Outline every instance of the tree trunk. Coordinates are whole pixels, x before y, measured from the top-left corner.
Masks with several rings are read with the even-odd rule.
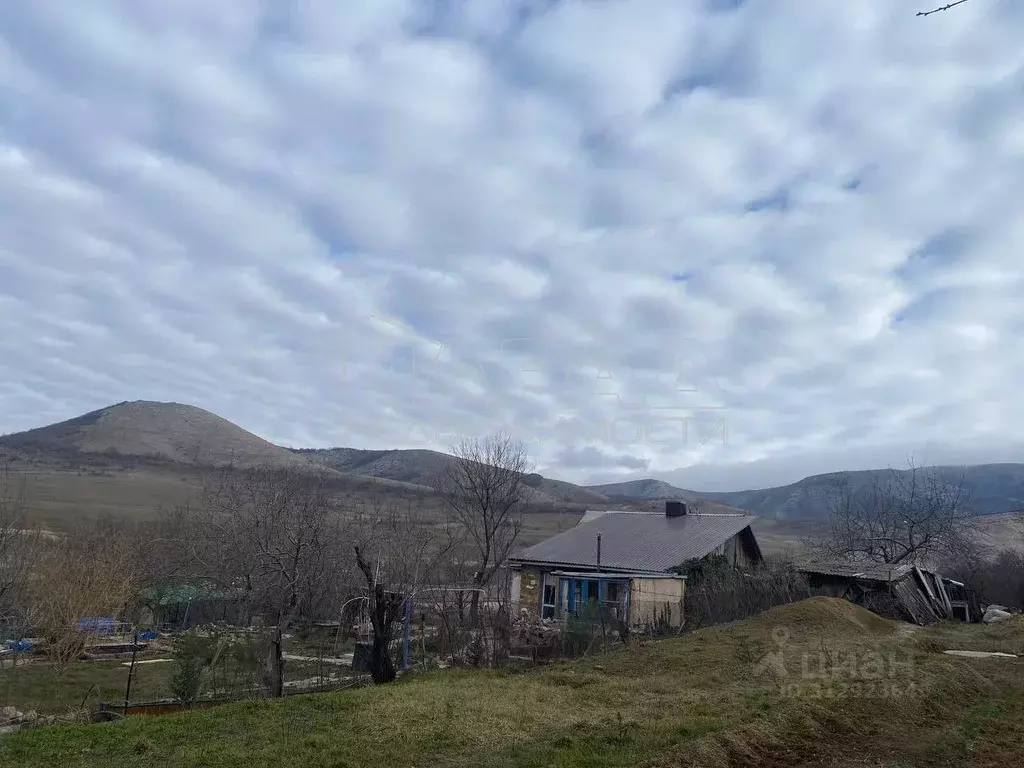
[[[390,651],[393,625],[397,612],[396,606],[401,604],[400,598],[386,591],[380,584],[374,588],[374,597],[371,609],[371,621],[373,628],[373,645],[371,650],[370,667],[371,676],[375,684],[391,682],[396,679],[397,673]]]
[[[469,625],[471,629],[479,629],[479,611],[480,593],[474,590],[471,594],[470,602],[469,621]]]
[[[274,630],[268,647],[264,675],[264,681],[270,696],[274,698],[282,698],[284,691],[283,682],[284,672],[284,663],[282,651],[282,627],[279,622]]]
[[[404,596],[386,590],[383,585],[377,583],[369,564],[364,560],[359,547],[355,547],[358,566],[365,576],[370,590],[370,615],[373,632],[373,641],[370,660],[370,673],[375,685],[394,681],[397,676],[395,666],[390,654],[390,644],[394,623],[404,605]]]

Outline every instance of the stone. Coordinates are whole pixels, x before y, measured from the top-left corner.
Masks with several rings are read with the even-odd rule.
[[[1006,611],[992,608],[990,607],[985,613],[982,620],[984,624],[989,624],[1005,620],[1012,617],[1012,614]]]

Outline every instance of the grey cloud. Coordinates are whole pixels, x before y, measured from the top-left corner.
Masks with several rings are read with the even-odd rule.
[[[628,455],[608,454],[591,445],[580,449],[564,449],[557,454],[555,466],[571,469],[583,469],[592,470],[602,468],[645,469],[650,465],[650,460],[635,456]]]
[[[1014,70],[1024,15],[1014,2],[990,3],[924,26],[900,9],[870,2],[837,10],[795,1],[724,8],[662,0],[449,4],[439,17],[412,0],[381,0],[339,16],[334,3],[168,3],[112,1],[63,6],[37,2],[0,22],[0,371],[0,431],[24,429],[128,398],[179,400],[209,408],[264,436],[297,444],[445,448],[449,436],[515,428],[549,472],[580,480],[608,456],[607,471],[667,472],[690,465],[694,479],[764,478],[896,454],[893,445],[961,444],[964,457],[1012,444],[1024,421],[1017,392],[1024,365],[1018,346],[1024,229],[1015,211],[1024,186],[1018,130],[1022,108],[1005,73]],[[788,205],[746,210],[784,189]],[[729,439],[704,438],[725,422]]]

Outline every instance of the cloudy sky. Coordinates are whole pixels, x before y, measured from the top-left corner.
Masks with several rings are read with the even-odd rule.
[[[124,400],[178,401],[205,407],[273,441],[296,446],[446,447],[459,437],[508,428],[527,441],[540,471],[572,481],[655,475],[724,488],[794,480],[809,472],[903,463],[908,454],[951,461],[1021,460],[1024,372],[1024,5],[1016,0],[978,0],[920,19],[930,0],[294,0],[91,0],[38,0],[0,12],[0,432],[23,430]]]

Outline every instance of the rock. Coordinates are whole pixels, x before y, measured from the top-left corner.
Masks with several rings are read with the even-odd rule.
[[[22,720],[25,722],[34,722],[39,720],[39,716],[37,712],[33,710],[30,710],[22,715]]]
[[[22,713],[12,706],[6,706],[0,711],[0,715],[5,720],[20,720],[22,716]]]
[[[3,735],[16,732],[21,729],[21,724],[16,724],[14,725],[0,726],[0,735]]]
[[[1004,610],[995,609],[990,607],[985,613],[982,620],[984,624],[989,624],[1005,620],[1012,617],[1012,614]]]

